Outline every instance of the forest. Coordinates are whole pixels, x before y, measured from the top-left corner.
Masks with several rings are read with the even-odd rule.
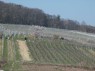
[[[6,24],[15,24],[20,25],[18,24],[27,25],[35,25],[47,27],[56,28],[63,29],[74,30],[90,33],[95,33],[95,27],[90,25],[88,25],[84,22],[81,23],[75,20],[65,19],[63,17],[62,19],[60,15],[54,15],[46,14],[43,10],[36,8],[32,8],[24,7],[24,6],[11,3],[6,3],[2,1],[0,1],[0,23],[4,24],[8,23]]]

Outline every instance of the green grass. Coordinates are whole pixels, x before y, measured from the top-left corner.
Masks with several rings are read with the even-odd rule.
[[[15,37],[13,39],[14,44],[15,52],[16,61],[20,61],[21,60],[21,56],[19,51],[19,47],[16,40],[19,38]]]
[[[4,39],[3,51],[3,60],[6,60],[7,62],[8,58],[8,52],[7,41],[6,36]]]
[[[8,39],[4,38],[4,45],[3,54],[3,58],[8,62],[3,66],[3,70],[5,71],[9,71],[12,70],[13,71],[17,71],[20,67],[20,58],[21,56],[20,55],[18,46],[16,41],[16,37],[12,37],[11,39]],[[12,46],[13,51],[14,51],[12,55],[13,55],[13,60],[8,60],[8,57],[10,59],[8,56],[8,47],[11,46]],[[7,41],[9,40],[11,40],[9,41],[13,44],[10,45],[9,46]]]
[[[21,67],[20,63],[18,62],[12,61],[8,61],[8,63],[4,65],[2,69],[5,71],[18,71]]]
[[[54,39],[32,39],[29,41],[28,39],[27,44],[29,48],[31,53],[34,60],[34,63],[47,64],[64,64],[69,65],[67,64],[72,65],[80,65],[82,64],[84,66],[91,66],[95,65],[95,56],[88,51],[91,49],[92,49],[92,47],[88,47],[83,45],[80,45],[80,44],[65,40],[61,40],[57,39],[53,40]]]
[[[0,60],[2,60],[2,39],[0,39]]]

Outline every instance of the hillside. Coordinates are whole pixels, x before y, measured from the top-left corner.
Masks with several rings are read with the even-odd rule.
[[[7,24],[5,23],[12,24],[16,24],[20,25],[18,24],[27,25],[36,25],[55,28],[65,29],[72,30],[76,30],[84,32],[95,33],[95,27],[88,25],[85,24],[85,22],[81,23],[77,22],[79,21],[67,20],[65,19],[60,17],[60,15],[50,15],[45,13],[41,10],[36,8],[28,8],[21,5],[18,5],[10,3],[5,3],[1,1],[0,2],[0,23]]]
[[[38,26],[34,26],[33,24],[32,26],[26,25],[2,24],[0,24],[0,33],[4,32],[3,33],[2,37],[0,37],[0,70],[9,71],[95,71],[95,34],[85,33],[76,31],[72,31],[63,29],[49,28]],[[60,37],[56,38],[55,38],[55,35]],[[36,32],[36,36],[35,34]],[[63,38],[65,39],[62,39]]]
[[[39,36],[49,37],[53,37],[53,35],[57,35],[61,37],[64,37],[66,39],[76,41],[80,43],[88,45],[95,46],[94,42],[95,44],[95,34],[81,32],[70,30],[63,29],[49,28],[44,27],[40,26],[36,26],[32,25],[33,26],[27,25],[21,25],[7,24],[0,24],[0,31],[1,31],[6,35],[10,35],[15,34],[13,35],[20,34],[33,34],[38,33]]]

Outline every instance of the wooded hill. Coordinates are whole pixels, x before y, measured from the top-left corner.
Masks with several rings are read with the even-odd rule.
[[[72,20],[68,20],[61,18],[60,19],[60,15],[50,15],[45,13],[41,10],[36,8],[28,8],[21,5],[17,5],[12,3],[5,3],[1,1],[0,2],[0,23],[7,24],[5,23],[12,24],[16,24],[31,25],[37,25],[46,27],[50,27],[64,29],[72,30],[76,30],[90,33],[95,33],[95,27],[88,25],[85,24],[85,22],[81,23],[80,23],[77,21]]]

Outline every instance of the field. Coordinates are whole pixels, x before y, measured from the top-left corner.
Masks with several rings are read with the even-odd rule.
[[[46,28],[40,27],[42,28],[36,27],[36,29],[39,28],[40,31],[36,31],[34,27],[32,27],[26,26],[27,28],[22,29],[20,28],[26,27],[22,25],[21,24],[19,28],[18,26],[19,25],[10,25],[4,24],[6,25],[1,25],[1,30],[5,31],[4,32],[3,38],[0,38],[0,70],[9,71],[95,71],[95,48],[94,43],[95,41],[94,34],[89,34],[80,32],[64,30],[60,29]],[[39,36],[37,36],[37,37],[33,35],[32,31],[40,32]],[[55,39],[53,35],[58,35],[59,33],[59,36],[64,37],[64,39],[56,38]],[[16,31],[15,27],[18,27],[18,28]],[[41,31],[40,29],[44,29]],[[14,30],[11,29],[13,29],[14,27]],[[6,29],[8,30],[5,30]],[[28,31],[29,30],[31,31]]]
[[[34,63],[45,64],[58,64],[73,65],[77,65],[90,66],[94,66],[95,64],[95,56],[93,52],[95,52],[95,48],[93,47],[88,47],[81,44],[80,46],[78,43],[74,44],[75,43],[67,40],[54,39],[56,40],[52,39],[32,39],[28,41],[27,42],[28,46],[32,55],[34,59]]]
[[[28,39],[26,42],[27,46],[28,47],[26,47],[24,38],[18,38],[22,36],[15,37],[17,36],[10,38],[11,39],[6,39],[6,36],[4,39],[3,56],[0,57],[3,57],[3,60],[7,61],[1,69],[4,69],[6,71],[29,71],[33,70],[34,71],[44,71],[46,69],[47,69],[46,71],[65,71],[63,70],[67,71],[71,69],[73,71],[73,70],[77,70],[78,69],[80,71],[94,71],[93,68],[94,70],[95,62],[95,48],[93,47],[89,47],[88,45],[88,47],[80,43],[81,44],[77,43],[75,45],[75,42],[67,40],[54,39],[42,38],[33,38],[27,37]],[[23,44],[25,46],[22,46],[22,42]],[[23,56],[22,54],[23,52]],[[24,51],[21,51],[22,50]]]
[[[47,37],[52,37],[54,35],[58,35],[65,38],[66,39],[75,41],[86,45],[95,46],[94,42],[95,44],[95,34],[81,32],[72,30],[61,29],[51,28],[42,27],[38,26],[34,26],[22,25],[18,25],[10,24],[12,25],[8,24],[0,24],[0,31],[3,31],[5,35],[16,34],[14,35],[19,34],[30,34],[36,32],[40,33],[39,34],[39,35]]]

